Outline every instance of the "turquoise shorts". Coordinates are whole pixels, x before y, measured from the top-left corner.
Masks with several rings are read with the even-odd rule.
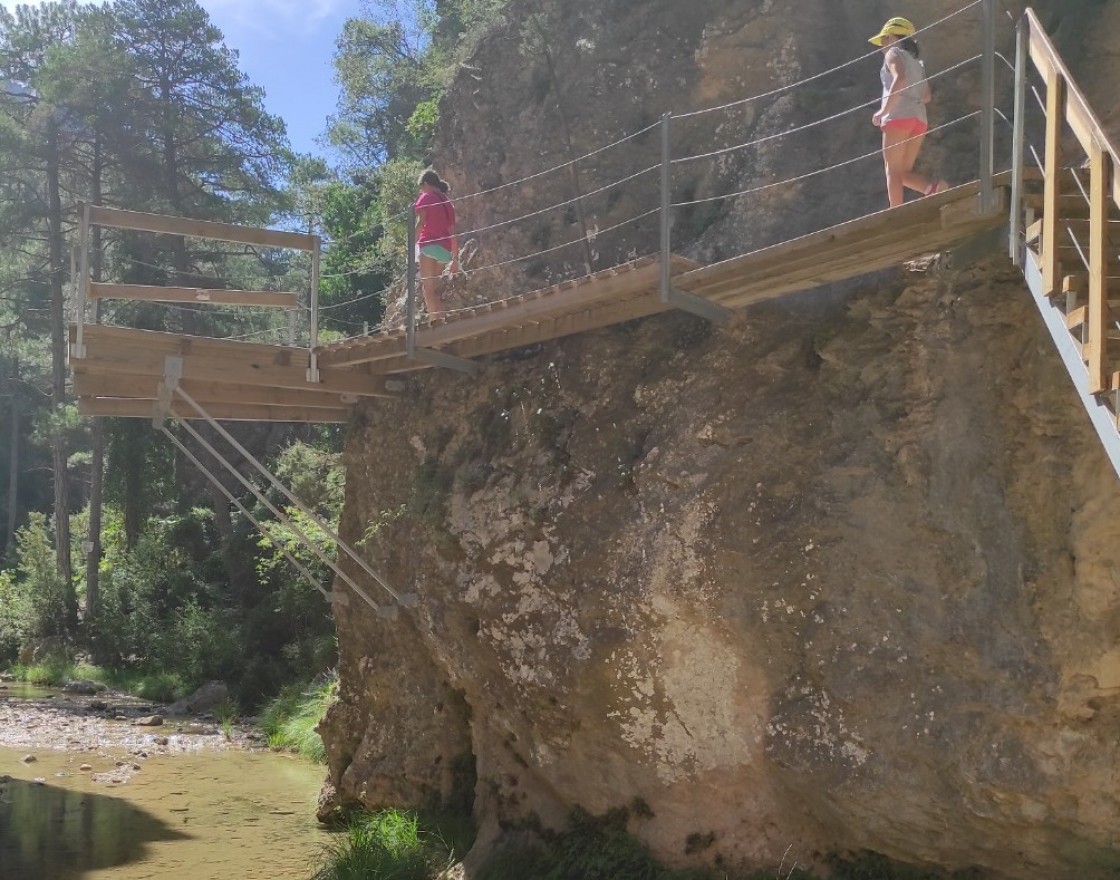
[[[420,247],[420,253],[425,256],[429,257],[443,263],[450,263],[452,259],[452,255],[450,251],[441,245],[435,244],[426,244]]]

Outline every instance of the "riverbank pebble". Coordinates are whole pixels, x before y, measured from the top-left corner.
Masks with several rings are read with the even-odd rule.
[[[46,749],[73,752],[100,753],[106,750],[122,750],[140,759],[155,755],[241,748],[248,742],[246,731],[236,731],[230,739],[211,724],[202,724],[192,719],[170,719],[151,715],[152,705],[122,694],[103,692],[97,698],[108,710],[90,704],[98,701],[77,694],[45,694],[29,698],[18,698],[13,692],[0,692],[0,746],[18,749]],[[142,720],[151,723],[156,717],[162,724],[158,736],[138,725]]]

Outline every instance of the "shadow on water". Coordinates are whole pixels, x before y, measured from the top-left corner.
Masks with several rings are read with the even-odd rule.
[[[126,864],[143,858],[151,842],[185,839],[189,837],[123,799],[0,777],[0,831],[0,877],[4,880],[76,880],[90,871]]]

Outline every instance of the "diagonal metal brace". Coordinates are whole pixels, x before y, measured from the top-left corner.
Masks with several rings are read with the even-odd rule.
[[[420,347],[416,347],[410,354],[410,358],[435,366],[441,367],[474,376],[479,371],[479,364],[474,361],[449,354],[438,350]]]
[[[717,324],[723,324],[731,319],[732,311],[718,304],[670,286],[667,295],[664,301],[676,308],[697,315]]]

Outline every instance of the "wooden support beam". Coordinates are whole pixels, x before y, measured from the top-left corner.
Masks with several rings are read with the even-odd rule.
[[[184,354],[184,380],[276,387],[371,397],[390,397],[398,394],[383,375],[374,374],[362,367],[321,371],[320,383],[308,382],[306,374],[309,356],[307,350],[223,340],[210,340],[149,331],[99,326],[86,326],[86,358],[71,357],[71,367],[75,373],[121,374],[139,376],[162,376],[164,359],[169,354]]]
[[[1062,274],[1058,248],[1059,241],[1060,201],[1062,185],[1062,157],[1061,144],[1065,86],[1065,80],[1055,67],[1048,71],[1047,81],[1045,149],[1045,171],[1042,244],[1041,249],[1043,291],[1050,296],[1058,290]]]
[[[209,403],[248,404],[335,409],[347,407],[359,401],[358,396],[318,391],[227,383],[184,380],[178,384],[194,399],[205,405]],[[159,380],[151,376],[110,373],[95,373],[79,372],[74,375],[74,392],[77,397],[155,400],[159,390]]]
[[[198,220],[97,206],[90,206],[90,222],[95,225],[146,232],[178,235],[261,246],[313,251],[318,247],[318,237],[301,233],[261,229],[211,221]]]
[[[205,407],[212,418],[222,421],[264,421],[327,424],[346,423],[349,418],[349,409],[332,409],[216,403]],[[78,410],[81,415],[150,419],[153,415],[155,402],[146,400],[99,398],[78,398]],[[194,410],[182,401],[173,401],[170,411],[184,419],[196,419],[201,418]]]
[[[293,292],[253,291],[156,286],[146,285],[98,283],[91,282],[88,286],[88,296],[92,299],[119,299],[175,303],[197,303],[270,307],[293,309],[299,307],[299,295]]]
[[[1111,156],[1094,140],[1090,154],[1090,212],[1088,302],[1087,311],[1089,392],[1095,394],[1108,390],[1108,368],[1109,364],[1108,331],[1110,325],[1108,309],[1108,265],[1115,264],[1114,255],[1110,253],[1110,242],[1108,218],[1109,197],[1114,170]]]

